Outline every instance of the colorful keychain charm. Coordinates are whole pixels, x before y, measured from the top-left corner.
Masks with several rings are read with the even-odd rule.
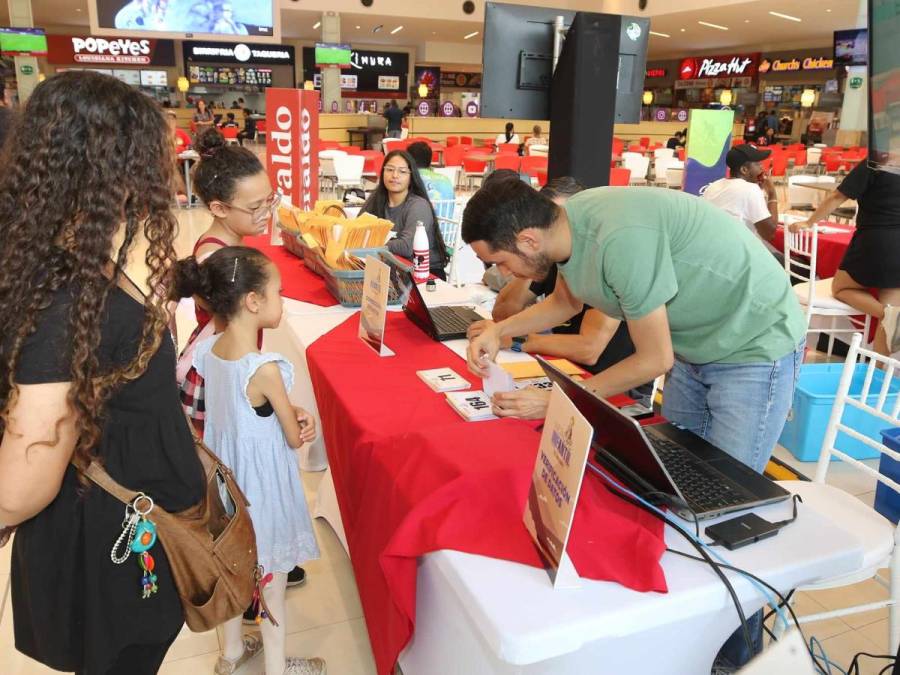
[[[122,525],[123,530],[114,545],[111,554],[111,560],[116,564],[121,564],[126,561],[132,552],[139,554],[139,565],[142,571],[141,585],[142,589],[142,598],[147,599],[158,591],[157,576],[154,571],[155,567],[155,562],[148,550],[155,545],[157,538],[156,524],[146,517],[154,507],[154,501],[149,497],[141,493],[126,508],[125,518]]]

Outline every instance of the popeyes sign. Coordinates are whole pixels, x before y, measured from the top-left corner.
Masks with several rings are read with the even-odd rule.
[[[266,92],[267,152],[267,170],[274,189],[280,190],[288,201],[300,209],[311,211],[318,197],[318,139],[319,93],[314,90],[268,88]]]
[[[707,79],[742,77],[756,77],[760,58],[760,53],[741,55],[707,56],[685,58],[680,63],[678,76],[680,80]]]
[[[141,38],[80,36],[64,35],[48,35],[48,61],[53,64],[118,65],[142,66],[144,65],[175,66],[174,41]]]

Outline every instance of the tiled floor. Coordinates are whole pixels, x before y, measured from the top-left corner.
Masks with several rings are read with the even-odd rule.
[[[330,527],[320,520],[315,524],[322,553],[321,560],[306,565],[308,580],[305,586],[289,590],[287,623],[289,652],[298,655],[320,655],[328,661],[330,674],[339,675],[368,675],[376,672],[351,565],[345,552]],[[845,670],[856,652],[886,653],[888,640],[887,609],[842,619],[833,619],[806,625],[804,631],[807,637],[815,636],[821,643],[830,659]],[[195,635],[185,629],[173,646],[161,671],[162,675],[201,675],[212,672],[222,640],[216,631]],[[54,672],[20,655],[13,647],[11,608],[8,593],[10,545],[0,551],[0,675],[35,675]],[[886,591],[873,580],[847,588],[797,594],[795,608],[799,616],[863,602],[871,602],[886,597]],[[874,501],[874,483],[849,470],[844,465],[835,464],[829,474],[829,481],[870,504]],[[180,255],[186,255],[196,237],[208,224],[210,215],[201,209],[178,212],[181,228],[177,247]],[[808,476],[813,474],[814,464],[798,462],[786,451],[779,448],[775,455]],[[309,502],[314,498],[321,474],[304,474],[303,480]],[[886,663],[865,659],[859,672],[865,675],[876,675]],[[262,674],[262,662],[258,658],[245,672],[254,675]]]

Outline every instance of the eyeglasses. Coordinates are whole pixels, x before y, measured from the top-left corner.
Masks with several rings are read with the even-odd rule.
[[[282,191],[278,190],[271,193],[261,205],[253,209],[249,209],[231,204],[223,203],[226,206],[234,210],[245,213],[250,215],[252,220],[256,222],[265,220],[275,209],[282,200]]]
[[[401,167],[389,166],[384,166],[384,173],[390,173],[395,174],[401,176],[407,176],[411,173],[409,169]]]

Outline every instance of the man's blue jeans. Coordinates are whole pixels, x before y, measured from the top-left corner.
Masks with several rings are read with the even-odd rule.
[[[743,364],[728,364],[716,363],[697,365],[677,360],[665,383],[663,398],[663,415],[670,421],[688,429],[759,472],[763,471],[781,433],[790,409],[804,351],[804,342],[796,350],[774,362]],[[735,667],[743,666],[762,649],[762,611],[747,618],[755,650],[749,651],[740,629],[727,640],[719,656]]]

